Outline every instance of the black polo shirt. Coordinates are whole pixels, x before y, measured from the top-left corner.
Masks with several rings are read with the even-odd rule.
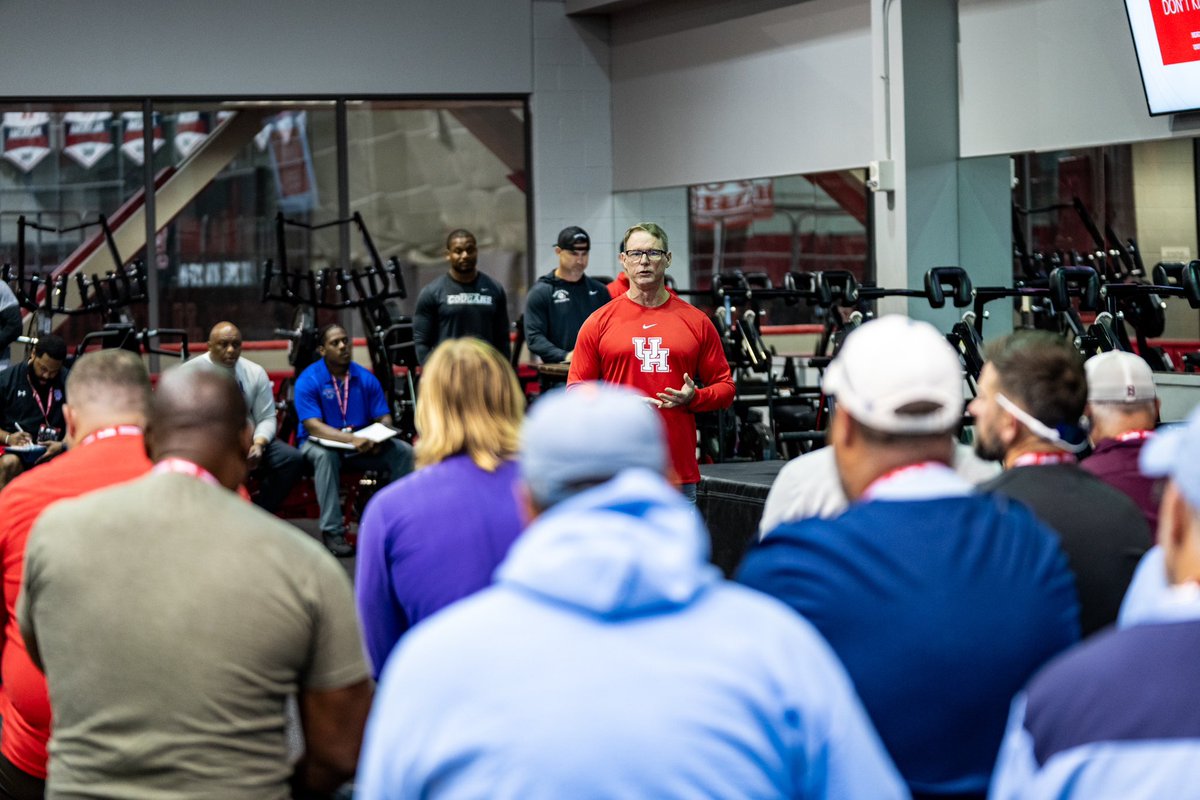
[[[30,380],[30,367],[27,361],[0,372],[0,404],[2,408],[0,427],[9,432],[15,432],[18,424],[36,440],[38,432],[42,425],[47,423],[58,430],[57,440],[65,437],[65,422],[62,409],[65,398],[65,387],[66,369],[61,370],[48,387],[37,387],[37,396],[35,400],[35,389]],[[43,406],[49,412],[43,417]]]

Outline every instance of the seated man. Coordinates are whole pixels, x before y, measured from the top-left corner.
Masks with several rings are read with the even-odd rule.
[[[238,328],[229,322],[219,322],[211,329],[207,352],[187,361],[180,369],[224,369],[232,372],[246,402],[254,438],[247,454],[248,465],[259,484],[259,492],[253,501],[265,510],[275,512],[303,471],[305,460],[297,449],[276,439],[277,421],[272,384],[264,368],[256,363],[242,357],[242,336]]]
[[[1146,518],[1152,537],[1156,535],[1160,489],[1156,480],[1142,474],[1138,467],[1138,458],[1143,447],[1152,436],[1159,419],[1160,404],[1150,367],[1139,355],[1121,351],[1110,351],[1092,357],[1085,362],[1088,388],[1087,416],[1089,420],[1093,453],[1080,462],[1080,467],[1131,498]]]
[[[245,478],[250,431],[242,398],[231,376],[214,372],[168,370],[158,383],[145,432],[145,446],[156,466],[137,480],[54,503],[40,515],[29,538],[17,615],[31,662],[46,674],[53,712],[47,797],[127,798],[252,800],[326,797],[354,772],[371,690],[346,571],[316,543],[233,493]],[[301,760],[288,759],[287,697],[295,696],[303,723]]]
[[[1200,731],[1194,699],[1200,691],[1200,675],[1195,665],[1200,632],[1200,471],[1200,412],[1194,412],[1185,426],[1157,433],[1141,450],[1140,461],[1146,475],[1167,479],[1159,515],[1158,545],[1138,569],[1154,569],[1159,586],[1134,613],[1123,619],[1123,629],[1103,632],[1043,669],[1016,700],[994,778],[991,796],[1000,800],[1023,798],[1180,798],[1196,796],[1196,766],[1200,753]]]
[[[737,579],[781,599],[814,624],[841,659],[884,742],[916,797],[983,797],[999,748],[1012,698],[1041,665],[1079,638],[1079,612],[1072,575],[1054,534],[1027,509],[1002,497],[982,494],[949,467],[954,449],[950,434],[962,422],[963,372],[957,353],[932,325],[887,315],[852,332],[824,376],[823,390],[837,400],[828,435],[850,508],[831,520],[812,518],[776,527],[744,560]]]
[[[295,383],[295,408],[301,424],[298,435],[302,453],[313,467],[323,541],[333,554],[340,557],[352,554],[353,549],[346,540],[339,490],[342,465],[355,469],[383,469],[389,472],[387,483],[412,472],[413,454],[411,446],[395,437],[379,443],[354,435],[355,431],[375,421],[390,427],[392,420],[386,398],[379,382],[371,372],[352,361],[352,345],[346,330],[337,324],[328,324],[320,330],[318,353],[322,356],[302,372]],[[345,450],[311,441],[312,436],[349,445]]]
[[[0,572],[7,615],[0,643],[0,672],[4,677],[4,691],[0,697],[0,798],[40,798],[44,797],[52,713],[44,675],[32,662],[17,625],[16,609],[27,539],[36,520],[52,504],[141,476],[152,468],[142,435],[152,394],[149,377],[140,356],[123,349],[102,349],[84,355],[74,363],[67,381],[72,402],[63,409],[70,446],[60,457],[38,469],[16,477],[0,494]]]
[[[1006,471],[980,486],[982,491],[1001,493],[1023,503],[1056,532],[1073,571],[1080,603],[1082,631],[1084,638],[1114,622],[1138,561],[1151,544],[1151,535],[1141,511],[1130,498],[1079,467],[1076,456],[1087,444],[1080,423],[1087,401],[1087,379],[1080,354],[1059,335],[1044,331],[1020,331],[989,343],[986,362],[979,376],[977,395],[968,408],[975,419],[975,447],[981,456],[1001,461]]]
[[[40,464],[58,455],[64,450],[65,424],[62,410],[65,400],[65,374],[62,368],[68,351],[62,338],[52,333],[39,338],[32,348],[28,360],[0,372],[0,434],[4,446],[17,447],[43,443],[47,448],[33,463]],[[7,452],[0,458],[0,487],[27,468],[26,463],[18,454]]]
[[[361,759],[356,796],[365,800],[400,798],[728,798],[899,798],[908,796],[837,660],[810,625],[769,598],[725,581],[707,561],[708,536],[698,515],[665,479],[668,451],[661,418],[636,391],[593,383],[549,394],[534,405],[522,433],[520,467],[523,495],[532,523],[513,546],[490,587],[445,609],[407,633],[385,666]]]
[[[849,503],[838,476],[832,447],[822,447],[799,456],[789,461],[780,471],[773,482],[766,499],[759,525],[759,539],[784,522],[792,522],[810,517],[833,518],[845,510]],[[956,442],[951,465],[957,474],[972,484],[979,484],[996,476],[1000,470],[999,466],[975,456],[972,446]]]

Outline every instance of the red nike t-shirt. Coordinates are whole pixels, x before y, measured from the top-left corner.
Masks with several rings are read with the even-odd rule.
[[[0,561],[3,571],[3,590],[6,614],[0,669],[2,679],[0,752],[23,772],[44,779],[47,773],[47,746],[51,725],[51,711],[45,677],[31,661],[19,629],[15,608],[22,580],[26,543],[32,527],[42,512],[55,501],[79,496],[91,491],[131,480],[149,471],[152,465],[146,454],[142,435],[134,434],[102,438],[80,447],[70,449],[53,460],[23,474],[6,486],[0,496]],[[81,668],[86,668],[86,654],[81,654]]]
[[[716,328],[703,312],[674,295],[657,308],[642,307],[625,296],[619,296],[592,314],[580,329],[570,367],[568,385],[586,380],[599,380],[629,386],[652,398],[667,388],[682,389],[686,374],[698,385],[695,396],[688,406],[660,410],[665,425],[675,482],[685,484],[699,482],[695,413],[728,407],[732,403],[735,388]]]

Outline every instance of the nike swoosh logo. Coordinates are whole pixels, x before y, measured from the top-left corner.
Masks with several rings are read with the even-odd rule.
[[[589,296],[593,296],[599,293],[598,290],[589,290]]]
[[[654,327],[658,324],[656,323],[653,323],[649,324],[643,324],[642,327],[643,330],[646,330],[650,328]]]

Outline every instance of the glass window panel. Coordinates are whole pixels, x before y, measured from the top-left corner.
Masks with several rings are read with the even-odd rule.
[[[139,207],[143,181],[141,105],[47,103],[43,104],[0,104],[0,256],[6,264],[19,265],[19,221],[22,217],[33,226],[25,229],[24,265],[29,275],[47,275],[84,262],[87,254],[96,250],[94,260],[86,262],[86,272],[102,274],[112,268],[98,225],[59,233],[55,231],[96,222],[102,213],[118,228],[129,212]],[[61,332],[72,341],[103,324],[98,314],[69,319]],[[119,255],[128,262],[141,255],[134,248]],[[145,305],[131,309],[139,319],[145,319]],[[67,308],[77,305],[78,298],[69,298]]]
[[[449,231],[463,227],[475,234],[479,247],[479,269],[506,287],[511,321],[522,312],[527,283],[526,118],[522,102],[497,100],[460,102],[350,102],[347,107],[350,209],[361,214],[383,259],[395,256],[402,262],[409,297],[398,305],[402,313],[412,314],[419,289],[446,272],[445,239]],[[367,256],[358,237],[352,239],[352,261],[365,264]]]
[[[848,269],[862,282],[873,279],[869,255],[867,217],[868,196],[863,169],[835,172],[698,185],[689,188],[691,216],[691,284],[698,289],[710,288],[713,272],[764,273],[775,287],[782,287],[785,273]],[[789,306],[782,302],[766,303],[764,324],[792,324],[817,322],[819,310],[803,304]]]
[[[261,303],[263,263],[276,256],[275,215],[317,225],[339,218],[339,163],[348,163],[349,213],[360,213],[383,258],[396,257],[404,264],[410,298],[398,312],[410,312],[421,287],[445,270],[443,250],[446,232],[460,226],[474,231],[480,243],[480,268],[507,286],[513,318],[519,311],[527,284],[526,122],[523,101],[347,102],[348,153],[339,159],[335,101],[162,102],[154,105],[153,171],[160,181],[155,210],[159,227],[151,269],[158,280],[158,327],[183,329],[192,341],[203,341],[212,323],[225,318],[239,323],[247,340],[275,338],[275,328],[290,327],[294,310],[282,303]],[[123,207],[140,205],[144,181],[141,104],[28,104],[0,106],[9,122],[0,156],[0,257],[17,262],[17,218],[22,215],[48,228],[70,227],[103,213],[119,225]],[[299,270],[341,266],[341,234],[336,227],[319,230],[287,229],[288,266]],[[63,266],[91,232],[30,231],[27,260],[30,270],[48,271]],[[144,256],[144,225],[132,225],[121,258],[127,262]],[[356,230],[349,233],[349,266],[365,266],[369,256]],[[102,324],[97,317],[72,320],[63,332],[73,341]],[[138,327],[151,324],[146,302],[129,309]],[[334,317],[333,312],[322,312],[320,322]],[[113,265],[92,266],[101,273]]]
[[[276,258],[275,214],[311,224],[337,218],[336,116],[333,102],[241,102],[220,104],[170,103],[155,105],[162,118],[167,143],[160,152],[185,186],[180,193],[160,197],[157,215],[161,230],[157,241],[160,290],[160,326],[186,330],[191,341],[203,342],[214,323],[228,318],[240,327],[246,340],[273,339],[275,329],[290,327],[294,309],[279,303],[261,303],[261,280],[264,261]],[[339,249],[336,228],[312,233],[292,228],[288,237],[289,268],[316,269],[336,265]]]

